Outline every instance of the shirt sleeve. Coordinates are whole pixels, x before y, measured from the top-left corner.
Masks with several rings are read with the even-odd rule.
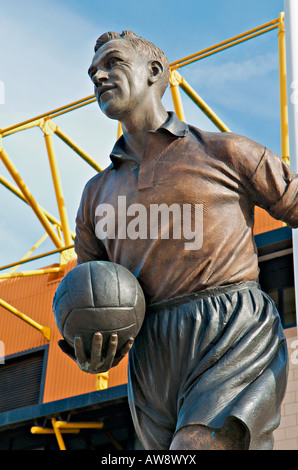
[[[75,247],[75,251],[77,255],[77,264],[81,264],[89,261],[102,260],[108,261],[108,255],[102,241],[97,238],[95,234],[94,223],[92,217],[92,211],[90,205],[90,201],[88,197],[88,191],[86,185],[82,196],[76,219],[76,236],[74,241]]]
[[[290,228],[298,228],[298,177],[292,169],[276,154],[265,148],[265,150],[253,175],[251,181],[255,197],[255,203],[259,206],[267,211],[273,218],[285,222]]]

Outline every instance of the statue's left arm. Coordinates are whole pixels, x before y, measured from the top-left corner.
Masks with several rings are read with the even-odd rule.
[[[239,180],[252,204],[260,207],[266,210],[273,218],[285,222],[289,227],[298,228],[298,177],[291,167],[284,162],[281,157],[262,145],[245,137],[230,133],[225,133],[220,136],[209,141],[208,146],[208,151],[212,152],[216,151],[220,153],[222,161],[227,163]]]
[[[251,182],[256,198],[256,204],[264,209],[273,217],[286,223],[289,227],[298,228],[298,175],[277,155],[265,148],[262,156],[252,176]]]

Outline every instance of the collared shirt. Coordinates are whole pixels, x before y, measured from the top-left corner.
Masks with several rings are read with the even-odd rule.
[[[111,165],[91,179],[85,187],[77,216],[75,247],[79,263],[99,259],[108,260],[125,266],[136,276],[142,286],[148,302],[156,302],[209,288],[251,280],[256,281],[259,275],[257,253],[253,235],[254,211],[255,204],[262,207],[278,220],[282,220],[292,227],[298,227],[298,177],[282,159],[261,145],[244,137],[229,133],[205,132],[178,120],[174,113],[169,113],[169,120],[156,131],[150,131],[147,146],[140,162],[127,153],[123,136],[116,142],[111,155]]]

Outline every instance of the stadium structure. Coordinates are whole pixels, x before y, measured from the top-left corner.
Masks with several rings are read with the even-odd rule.
[[[60,281],[76,264],[74,241],[75,234],[71,231],[55,151],[55,138],[60,139],[97,172],[102,171],[97,162],[66,134],[57,123],[61,115],[73,112],[96,101],[93,95],[0,130],[0,158],[11,178],[0,175],[0,183],[24,204],[29,206],[44,228],[45,234],[22,258],[0,268],[0,450],[124,450],[141,448],[134,431],[127,402],[127,358],[107,373],[92,375],[83,373],[74,362],[61,352],[57,344],[60,336],[54,321],[52,302],[55,291]],[[279,310],[289,349],[289,380],[282,408],[281,424],[275,433],[275,449],[298,450],[298,346],[295,287],[298,279],[294,231],[281,222],[273,219],[258,206],[255,212],[254,236],[258,250],[261,288],[273,298]],[[180,120],[186,120],[180,93],[181,89],[213,123],[222,133],[231,131],[191,86],[180,73],[182,67],[247,41],[275,31],[278,37],[280,89],[281,156],[287,164],[291,163],[297,172],[296,161],[292,160],[289,149],[291,143],[289,99],[287,99],[287,87],[288,73],[285,16],[290,13],[291,2],[288,2],[288,11],[281,12],[278,18],[170,64],[170,88],[176,113]],[[34,127],[39,127],[44,135],[46,148],[60,218],[55,217],[37,202],[6,150],[5,138],[21,131],[27,132]],[[34,256],[34,252],[48,236],[53,244],[53,250]],[[47,264],[47,258],[54,254],[59,254],[59,263]],[[35,270],[25,271],[28,262],[39,265]],[[121,135],[121,125],[116,134]]]

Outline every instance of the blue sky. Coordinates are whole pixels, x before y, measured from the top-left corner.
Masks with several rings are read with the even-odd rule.
[[[125,1],[85,0],[2,0],[0,23],[1,51],[0,78],[5,87],[5,100],[0,106],[0,129],[92,94],[93,88],[87,74],[97,37],[107,30],[120,31],[130,29],[161,47],[171,62],[279,17],[283,7],[283,0],[208,0],[190,0],[184,3],[176,0]],[[244,135],[265,145],[280,154],[278,54],[277,29],[264,35],[180,69],[181,74],[216,112],[233,132]],[[37,128],[2,139],[4,146],[37,201],[56,216],[58,214],[42,132]],[[44,229],[28,207],[4,188],[0,186],[0,266],[20,259],[44,233]],[[103,168],[109,164],[109,154],[116,137],[116,123],[102,115],[95,103],[85,108],[57,119],[56,123],[96,160]],[[54,140],[71,228],[74,229],[76,212],[84,184],[95,172],[59,141]],[[187,122],[207,130],[216,130],[212,123],[181,92]],[[24,265],[23,269],[38,267],[58,261],[56,256],[32,264]],[[174,109],[168,89],[163,101],[168,110]],[[50,241],[42,245],[36,254],[55,248]],[[0,174],[13,181],[1,161]]]

